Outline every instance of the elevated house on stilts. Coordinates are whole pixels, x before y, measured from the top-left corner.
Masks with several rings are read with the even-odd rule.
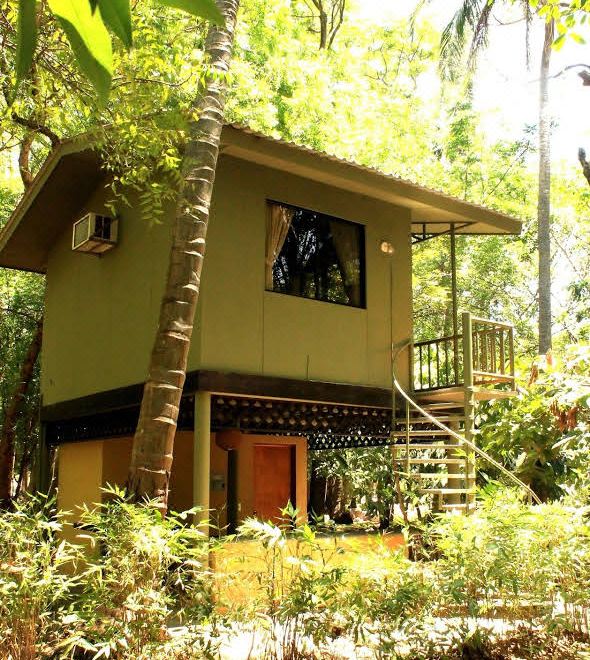
[[[289,499],[306,516],[308,453],[333,448],[392,445],[399,468],[412,473],[437,507],[468,510],[472,506],[476,463],[471,445],[462,446],[461,438],[472,440],[475,404],[482,398],[509,395],[514,379],[512,327],[458,313],[455,294],[452,335],[413,343],[412,319],[412,243],[447,236],[453,244],[457,235],[519,233],[521,221],[395,177],[229,124],[223,132],[201,292],[175,446],[170,505],[179,510],[195,505],[218,510],[221,524],[233,527],[243,518],[254,514],[272,520]],[[98,154],[86,144],[73,141],[54,150],[0,234],[0,266],[47,274],[45,325],[42,354],[43,451],[57,450],[58,501],[65,510],[100,499],[103,484],[125,482],[144,378],[155,329],[171,237],[169,222],[151,223],[142,217],[138,197],[130,190],[112,218],[106,206],[112,196]],[[505,382],[508,391],[492,391],[488,385]]]

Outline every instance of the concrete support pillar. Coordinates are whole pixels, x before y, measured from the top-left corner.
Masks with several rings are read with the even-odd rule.
[[[209,392],[196,392],[195,397],[194,422],[193,480],[193,505],[202,509],[203,513],[199,516],[200,520],[209,520],[210,498],[210,466],[211,444],[210,424],[211,396]]]

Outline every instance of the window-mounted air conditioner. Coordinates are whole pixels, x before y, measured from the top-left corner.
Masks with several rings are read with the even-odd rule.
[[[72,242],[72,250],[89,253],[100,254],[112,249],[117,244],[118,226],[118,220],[107,216],[90,212],[74,223],[73,227]]]

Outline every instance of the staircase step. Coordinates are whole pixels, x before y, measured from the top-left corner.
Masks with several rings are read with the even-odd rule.
[[[448,438],[449,433],[441,429],[430,430],[422,429],[417,430],[411,430],[409,433],[410,437],[420,437],[443,436],[447,436]],[[407,435],[406,431],[395,431],[392,435],[395,437],[401,437],[405,438]]]
[[[481,388],[483,389],[476,389],[474,394],[477,401],[485,401],[492,400],[509,398],[517,396],[518,392],[511,390],[495,390],[487,389]]]
[[[421,400],[429,404],[442,402],[455,404],[456,405],[460,404],[462,406],[464,402],[465,392],[465,388],[461,387],[451,387],[447,388],[444,388],[416,393],[418,398],[418,402],[421,406]]]
[[[409,445],[398,443],[400,444],[391,445],[397,450],[434,450],[438,449],[451,450],[456,450],[461,449],[461,445],[451,444],[437,444],[437,441],[431,443],[410,443]]]
[[[465,420],[465,417],[462,415],[446,416],[440,416],[436,415],[435,418],[438,422],[444,423],[461,422]],[[429,418],[423,417],[410,417],[410,425],[417,424],[435,424]],[[395,423],[399,426],[406,426],[406,421],[402,419],[398,419]]]
[[[424,488],[419,491],[425,494],[450,495],[457,494],[472,494],[476,491],[472,488]]]
[[[475,479],[475,474],[469,475],[462,473],[437,472],[439,473],[416,473],[412,474],[412,477],[418,477],[422,479],[447,479],[452,480],[463,479],[468,478]]]
[[[430,403],[417,401],[420,407],[429,412],[434,411],[440,410],[459,409],[465,408],[462,400],[460,403],[446,402]]]
[[[411,458],[407,461],[411,464],[445,464],[449,465],[454,464],[464,464],[467,460],[463,458],[438,458],[424,457],[422,458]],[[404,459],[398,460],[398,462],[406,461],[405,457]]]

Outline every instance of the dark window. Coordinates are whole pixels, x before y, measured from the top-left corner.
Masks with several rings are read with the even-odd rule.
[[[316,212],[270,201],[267,226],[266,261],[267,274],[266,289],[277,292],[357,307],[365,307],[365,301],[364,226]]]

